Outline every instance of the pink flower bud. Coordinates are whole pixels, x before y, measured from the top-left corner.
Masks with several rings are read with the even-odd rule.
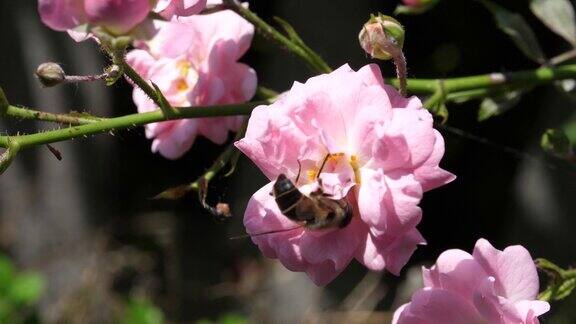
[[[363,49],[374,58],[386,60],[396,57],[401,54],[404,41],[404,29],[398,21],[391,17],[381,14],[376,15],[372,15],[368,22],[363,27],[359,35],[360,44]]]

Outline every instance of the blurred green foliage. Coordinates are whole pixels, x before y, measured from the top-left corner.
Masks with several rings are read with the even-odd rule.
[[[38,322],[36,314],[35,307],[45,288],[45,281],[43,277],[37,273],[27,272],[19,272],[9,258],[0,254],[0,323],[34,323]]]
[[[124,312],[124,315],[119,324],[160,324],[164,323],[164,316],[161,310],[148,300],[144,299],[134,298],[129,301],[127,306]]]

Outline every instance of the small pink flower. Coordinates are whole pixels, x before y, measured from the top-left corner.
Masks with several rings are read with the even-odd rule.
[[[230,10],[225,10],[217,13],[174,19],[169,22],[156,22],[160,28],[158,34],[145,44],[146,49],[137,49],[128,53],[126,61],[144,78],[157,84],[170,103],[174,107],[241,103],[250,100],[255,93],[257,82],[255,71],[246,65],[237,62],[250,46],[254,30],[252,25]],[[152,151],[171,159],[179,158],[191,147],[197,135],[202,135],[219,145],[225,142],[229,131],[238,131],[244,117],[220,117],[171,121],[151,124],[146,127],[147,138],[153,138]],[[135,88],[133,98],[140,113],[159,109],[140,89]]]
[[[311,78],[304,84],[296,82],[290,90],[269,106],[259,106],[252,113],[245,138],[237,142],[236,146],[252,160],[271,181],[252,196],[245,212],[244,223],[253,240],[267,257],[278,258],[289,270],[306,272],[316,284],[323,285],[334,279],[353,258],[373,270],[387,269],[397,275],[417,246],[426,242],[415,227],[420,221],[421,211],[418,206],[423,192],[443,185],[453,180],[455,176],[437,166],[444,152],[443,138],[433,127],[432,117],[416,97],[404,98],[392,87],[384,84],[377,65],[368,65],[356,72],[345,65],[331,73]],[[333,154],[319,176],[322,180],[323,190],[335,199],[346,197],[355,211],[351,223],[342,229],[310,230],[300,227],[281,213],[273,197],[269,195],[274,181],[280,173],[294,181],[302,164],[300,181],[296,184],[302,192],[309,193],[317,187],[316,176],[322,161],[328,153]],[[257,233],[290,229],[284,232],[261,235]]]
[[[61,31],[71,30],[81,25],[88,24],[92,26],[102,26],[111,33],[119,35],[127,33],[145,20],[150,12],[154,11],[166,18],[170,18],[175,15],[182,16],[188,16],[200,12],[206,4],[206,0],[160,0],[153,7],[154,1],[148,0],[38,0],[38,8],[42,21],[50,28]],[[87,34],[83,32],[85,39]]]
[[[536,300],[539,288],[539,282],[536,267],[528,251],[523,246],[510,246],[502,251],[495,249],[486,239],[479,239],[476,244],[472,255],[457,249],[449,250],[442,253],[433,267],[429,269],[423,268],[423,278],[425,287],[414,294],[411,302],[402,306],[395,312],[393,324],[410,324],[414,323],[425,324],[448,323],[459,324],[490,323],[512,324],[521,323],[530,324],[539,323],[537,317],[548,311],[550,307],[547,302]]]

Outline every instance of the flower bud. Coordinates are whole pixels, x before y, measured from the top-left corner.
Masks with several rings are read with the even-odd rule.
[[[36,71],[36,74],[40,82],[46,87],[50,87],[55,86],[62,83],[66,81],[66,75],[64,71],[59,64],[51,62],[46,62],[48,63],[43,63],[39,65]]]
[[[402,51],[405,33],[403,27],[398,21],[391,17],[379,13],[378,15],[372,15],[368,22],[363,27],[359,35],[360,44],[363,49],[374,58],[384,60],[388,60],[398,56]]]

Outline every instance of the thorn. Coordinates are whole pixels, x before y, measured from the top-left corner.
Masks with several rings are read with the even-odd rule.
[[[62,156],[61,152],[57,149],[51,145],[50,144],[46,144],[46,146],[48,149],[54,156],[58,161],[61,161],[63,157]]]

